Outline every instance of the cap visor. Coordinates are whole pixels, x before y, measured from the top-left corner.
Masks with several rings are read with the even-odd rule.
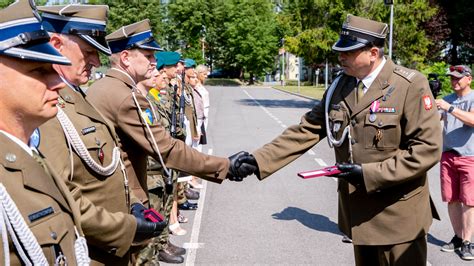
[[[88,35],[79,35],[82,39],[89,43],[89,44],[95,48],[99,51],[103,53],[108,56],[110,56],[112,53],[110,48],[108,44],[105,39],[106,38],[94,38]]]
[[[139,48],[148,50],[163,51],[163,49],[155,42],[157,41],[152,40],[152,41],[138,45]]]
[[[449,76],[453,76],[457,78],[461,78],[465,76],[464,75],[456,71],[452,71],[454,72],[448,72],[447,75]]]
[[[3,51],[3,54],[24,59],[33,61],[46,62],[54,64],[67,65],[72,65],[69,59],[63,56],[54,48],[47,42],[43,42],[45,43],[40,43],[31,45],[15,47]]]
[[[356,50],[361,48],[365,46],[365,44],[356,41],[344,40],[340,39],[332,46],[332,50],[339,52],[343,52]]]

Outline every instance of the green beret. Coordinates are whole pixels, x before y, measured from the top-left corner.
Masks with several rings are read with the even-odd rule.
[[[156,59],[157,63],[157,69],[159,69],[165,66],[171,66],[175,65],[179,62],[180,58],[180,54],[176,52],[166,51],[162,51],[164,52],[159,52],[155,54]]]
[[[184,60],[184,64],[185,68],[192,68],[196,66],[196,63],[193,59],[187,58],[185,59]]]

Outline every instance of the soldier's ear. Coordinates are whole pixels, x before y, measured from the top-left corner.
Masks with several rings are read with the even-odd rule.
[[[129,67],[131,64],[130,60],[131,58],[131,52],[128,50],[124,50],[120,52],[120,60],[123,65],[127,67]]]
[[[63,37],[56,33],[52,33],[50,37],[50,43],[54,48],[60,52],[64,49],[65,41]]]
[[[377,60],[379,57],[379,48],[378,48],[374,46],[372,47],[371,47],[369,51],[370,53],[370,60],[373,61]]]

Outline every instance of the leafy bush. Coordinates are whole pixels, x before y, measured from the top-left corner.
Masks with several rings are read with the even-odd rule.
[[[296,86],[298,85],[298,81],[296,80],[285,80],[285,85],[288,86]],[[300,86],[312,86],[313,84],[309,81],[300,81]]]
[[[450,80],[450,77],[446,75],[448,67],[448,66],[449,65],[444,62],[437,62],[433,64],[425,67],[426,68],[421,69],[421,72],[427,76],[431,73],[436,74],[437,74],[442,86],[440,94],[437,98],[441,98],[453,92],[452,91]]]

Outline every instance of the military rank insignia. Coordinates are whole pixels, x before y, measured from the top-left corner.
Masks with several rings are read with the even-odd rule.
[[[426,95],[422,97],[423,102],[425,110],[430,110],[432,107],[433,106],[432,101],[430,97],[431,96]]]
[[[153,125],[154,121],[153,115],[151,110],[149,108],[144,111],[142,111],[142,117],[149,125]]]

